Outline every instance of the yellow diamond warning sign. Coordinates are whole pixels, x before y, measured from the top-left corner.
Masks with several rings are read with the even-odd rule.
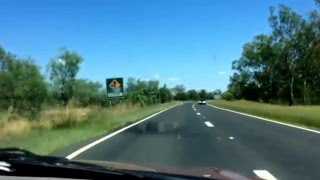
[[[106,79],[107,95],[108,98],[123,97],[123,78],[109,78],[111,79]]]
[[[121,85],[118,81],[114,79],[109,85],[110,88],[120,88],[121,86]]]

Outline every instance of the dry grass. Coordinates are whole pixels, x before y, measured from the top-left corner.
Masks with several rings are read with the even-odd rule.
[[[16,135],[25,133],[32,129],[42,128],[53,129],[63,127],[67,127],[76,126],[84,123],[88,120],[87,116],[90,111],[90,108],[72,108],[68,109],[64,108],[59,108],[61,109],[47,110],[43,111],[39,120],[30,121],[25,118],[20,116],[16,114],[11,114],[10,116],[6,115],[1,116],[0,133],[0,139],[10,135]]]
[[[65,110],[47,110],[43,112],[43,117],[39,123],[33,122],[31,129],[26,129],[26,131],[22,131],[23,128],[18,128],[18,135],[14,134],[8,135],[4,137],[0,137],[0,147],[17,147],[29,150],[36,153],[43,154],[47,154],[57,149],[82,141],[91,137],[97,136],[114,130],[128,124],[136,121],[156,112],[177,104],[177,102],[170,102],[172,103],[159,104],[143,108],[135,105],[129,105],[123,106],[121,105],[110,108],[93,107],[86,109],[69,109],[69,113]],[[66,123],[66,127],[62,125]],[[71,122],[78,122],[76,123],[69,123]],[[57,124],[61,124],[58,127]]]
[[[37,128],[37,127],[53,129],[55,128],[71,126],[76,126],[82,124],[87,120],[87,116],[90,111],[90,108],[60,108],[62,109],[47,110],[42,112],[40,121],[33,123],[33,127]]]
[[[3,137],[5,137],[11,135],[15,135],[22,134],[27,132],[31,129],[32,125],[26,120],[19,120],[17,121],[11,121],[6,123],[1,126],[0,131],[0,138]]]

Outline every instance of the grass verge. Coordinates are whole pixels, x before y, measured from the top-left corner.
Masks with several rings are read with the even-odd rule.
[[[314,105],[304,105],[290,106],[292,107],[281,105],[274,105],[261,103],[242,100],[234,101],[214,100],[209,103],[219,107],[237,111],[271,119],[277,121],[298,125],[306,127],[316,128],[320,128],[320,106]]]
[[[34,128],[24,133],[8,135],[4,137],[0,137],[0,147],[17,147],[29,150],[35,153],[42,154],[48,154],[56,150],[67,146],[87,139],[93,137],[112,131],[117,128],[121,127],[129,123],[133,123],[134,122],[164,109],[172,106],[178,104],[178,102],[170,102],[172,103],[160,104],[144,108],[141,108],[137,106],[133,106],[124,108],[120,106],[110,109],[104,109],[96,107],[91,109],[89,113],[86,116],[87,119],[85,123],[72,127],[67,126],[63,126],[56,128],[49,128],[45,126],[41,126],[38,128]]]

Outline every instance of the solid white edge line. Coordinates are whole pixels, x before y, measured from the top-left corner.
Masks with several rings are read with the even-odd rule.
[[[266,180],[276,180],[278,179],[274,177],[271,173],[266,170],[253,170],[254,173],[259,177]]]
[[[214,126],[211,122],[207,121],[204,123],[209,127],[214,127]]]
[[[320,131],[315,130],[302,127],[294,125],[281,122],[280,122],[273,120],[265,118],[264,118],[257,116],[244,113],[240,112],[227,109],[218,107],[210,104],[207,104],[210,106],[214,108],[230,112],[235,113],[246,116],[262,120],[270,122],[279,124],[295,128],[307,131],[316,133],[320,134]]]
[[[132,127],[153,117],[161,113],[177,106],[181,105],[182,104],[178,104],[160,111],[145,118],[137,122],[120,129],[101,138],[81,148],[67,156],[66,157],[68,160],[72,159],[85,151],[102,142],[124,131],[131,127]]]

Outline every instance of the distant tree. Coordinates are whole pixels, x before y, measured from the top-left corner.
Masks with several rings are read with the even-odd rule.
[[[222,99],[227,100],[229,101],[234,99],[233,94],[231,92],[227,91],[223,93],[222,92],[221,97]]]
[[[80,65],[83,60],[83,58],[75,52],[72,52],[66,49],[63,49],[62,51],[56,58],[52,59],[48,66],[48,69],[50,73],[50,80],[52,81],[58,97],[62,105],[66,106],[71,98],[73,97],[75,81],[76,81],[76,76],[80,68]]]
[[[74,98],[77,104],[81,106],[96,105],[101,105],[101,100],[103,99],[101,96],[100,92],[102,88],[102,86],[101,84],[97,82],[93,82],[85,79],[78,79],[75,81],[74,90]]]
[[[172,100],[172,95],[170,91],[166,86],[166,85],[165,83],[163,87],[159,89],[160,102],[163,103],[168,102]]]
[[[201,89],[199,93],[199,97],[202,99],[206,99],[207,97],[207,91],[205,89]]]
[[[174,98],[176,100],[182,100],[183,101],[188,100],[188,97],[186,92],[180,92],[176,94]]]
[[[222,93],[223,92],[219,89],[217,89],[212,93],[215,95],[221,95]]]
[[[171,89],[174,91],[176,92],[174,93],[183,93],[187,90],[186,89],[184,85],[177,85],[173,88]]]
[[[211,100],[215,99],[214,98],[213,92],[207,92],[206,97],[206,99]]]
[[[187,91],[187,95],[189,100],[198,100],[199,99],[199,95],[197,91],[193,89]]]

